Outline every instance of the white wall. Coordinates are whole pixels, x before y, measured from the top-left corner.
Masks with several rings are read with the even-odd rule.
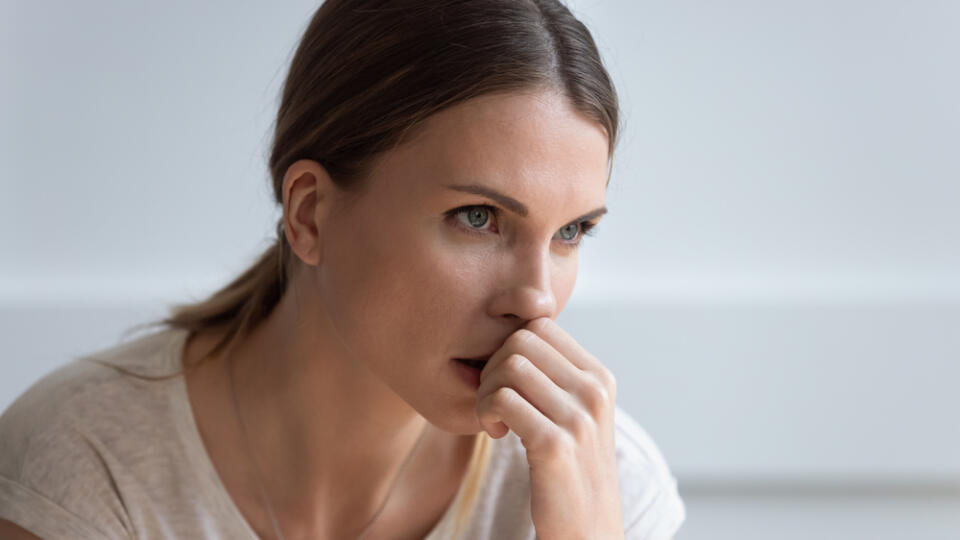
[[[960,153],[959,4],[952,2],[672,2],[579,0],[571,5],[594,32],[621,95],[625,125],[607,203],[611,213],[581,251],[581,274],[573,299],[559,321],[619,375],[621,403],[652,433],[676,473],[691,516],[680,538],[957,538],[960,530],[960,437],[956,383],[960,376]],[[113,343],[125,327],[163,314],[163,305],[199,297],[241,270],[265,247],[278,211],[272,206],[265,160],[277,95],[292,48],[315,6],[313,2],[14,2],[0,4],[0,338],[6,356],[0,387],[2,409],[34,380],[72,355]]]

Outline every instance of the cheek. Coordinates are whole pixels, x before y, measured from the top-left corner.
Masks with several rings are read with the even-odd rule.
[[[552,282],[555,296],[557,303],[557,316],[563,310],[573,291],[578,273],[578,256],[574,255],[573,257],[569,257],[558,265]]]
[[[354,354],[377,364],[389,361],[392,365],[405,358],[404,352],[411,356],[440,354],[450,340],[443,337],[450,334],[452,324],[472,302],[468,300],[470,284],[476,279],[476,263],[466,263],[434,245],[421,233],[401,232],[402,227],[394,227],[389,235],[380,235],[361,224],[354,224],[351,230],[337,236],[338,242],[332,243],[322,286],[326,307],[334,326]]]
[[[434,343],[438,342],[434,329],[445,327],[451,321],[462,318],[476,302],[476,296],[482,292],[483,276],[480,270],[481,262],[469,261],[431,245],[411,246],[402,268],[388,273],[384,278],[382,290],[385,297],[391,299],[395,308],[388,314],[392,323],[399,327],[405,327],[413,334],[424,333],[431,336]]]
[[[377,324],[378,342],[394,351],[400,345],[413,356],[410,361],[421,359],[426,370],[444,368],[446,363],[438,361],[463,350],[466,334],[482,317],[483,305],[495,278],[489,271],[489,261],[450,246],[427,234],[424,241],[410,245],[402,267],[386,273],[380,285],[381,294],[392,303],[381,313]]]
[[[397,299],[390,291],[390,283],[394,276],[403,269],[403,261],[397,260],[390,245],[363,217],[359,212],[355,212],[350,219],[344,219],[331,228],[324,244],[324,261],[318,271],[318,285],[323,306],[335,331],[339,334],[347,347],[357,356],[368,356],[372,332],[385,324],[390,312],[396,308]]]

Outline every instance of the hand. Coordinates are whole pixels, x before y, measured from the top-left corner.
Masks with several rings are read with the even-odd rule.
[[[493,354],[482,371],[476,410],[479,422],[491,437],[500,439],[512,430],[519,436],[525,448],[530,469],[532,518],[539,540],[568,539],[623,539],[623,532],[614,440],[614,411],[616,384],[613,374],[551,319],[543,317],[531,321],[508,337],[500,349]]]

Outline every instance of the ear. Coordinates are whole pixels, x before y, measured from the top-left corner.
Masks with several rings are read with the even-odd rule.
[[[293,251],[306,265],[317,266],[322,262],[322,241],[325,223],[337,188],[322,165],[315,161],[304,159],[295,162],[289,166],[284,176],[282,188],[285,236]]]

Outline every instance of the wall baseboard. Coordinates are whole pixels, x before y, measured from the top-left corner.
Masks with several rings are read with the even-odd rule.
[[[841,488],[866,493],[872,490],[950,492],[952,479],[960,478],[960,431],[955,428],[955,413],[960,407],[956,383],[960,378],[960,302],[811,303],[643,303],[628,301],[571,302],[557,322],[615,373],[618,381],[618,403],[651,434],[686,489],[702,492],[804,491],[799,478],[870,478],[877,486]],[[110,301],[23,302],[0,304],[5,375],[0,382],[0,408],[4,408],[41,376],[73,357],[118,344],[124,329],[163,316],[168,302],[146,300],[148,295],[122,303]],[[770,484],[717,482],[716,478],[770,478]],[[941,478],[944,489],[930,485],[930,478]],[[815,489],[842,489],[814,481]],[[902,479],[921,479],[912,487]]]

